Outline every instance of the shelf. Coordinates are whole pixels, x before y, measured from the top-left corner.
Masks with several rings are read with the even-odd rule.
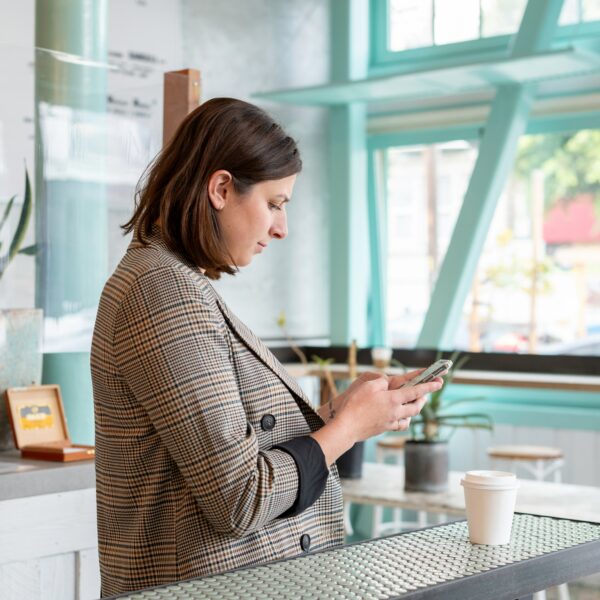
[[[524,57],[485,61],[465,65],[410,72],[360,80],[309,87],[258,93],[254,97],[272,101],[305,105],[341,105],[353,102],[370,102],[453,95],[493,88],[499,85],[532,83],[549,79],[574,76],[600,70],[600,55],[592,51],[574,47],[570,47]]]
[[[600,377],[557,374],[523,373],[508,373],[462,370],[455,373],[453,380],[454,384],[509,387],[514,388],[535,388],[600,393]],[[316,364],[304,365],[297,363],[285,363],[285,368],[296,378],[308,376],[318,377],[322,374],[320,369]],[[341,364],[333,364],[328,367],[335,379],[343,379],[348,377],[348,366]],[[392,367],[385,370],[388,375],[399,375],[404,373],[403,369]],[[373,366],[358,365],[358,372],[375,371]]]

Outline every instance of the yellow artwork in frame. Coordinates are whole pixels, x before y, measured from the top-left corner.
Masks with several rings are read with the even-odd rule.
[[[50,405],[46,404],[34,404],[32,405],[26,405],[19,408],[20,427],[25,430],[38,429],[46,429],[54,427],[54,417]]]

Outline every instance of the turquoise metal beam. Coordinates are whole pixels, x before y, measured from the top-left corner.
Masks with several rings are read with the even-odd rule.
[[[369,240],[367,194],[366,110],[361,104],[332,108],[330,114],[330,323],[330,339],[332,344],[347,344],[355,338],[360,346],[367,344],[367,327],[369,284]]]
[[[367,75],[369,56],[369,0],[330,0],[331,44],[331,82],[345,82],[362,79]]]
[[[512,57],[496,57],[492,59],[458,57],[453,65],[438,65],[421,68],[417,65],[408,71],[386,75],[366,77],[357,80],[332,82],[324,85],[257,93],[255,97],[272,101],[306,105],[333,105],[351,102],[374,102],[403,99],[442,98],[446,96],[493,90],[497,85],[512,84],[524,84],[557,78],[596,73],[600,68],[600,55],[595,48],[586,48],[577,46]]]
[[[93,395],[90,367],[90,352],[65,352],[63,353],[45,353],[43,359],[42,383],[59,385],[68,422],[69,433],[72,441],[79,444],[94,444],[94,432]]]
[[[387,153],[370,150],[368,154],[369,208],[369,225],[370,269],[371,277],[370,281],[368,345],[372,347],[379,346],[388,346],[386,321],[387,277],[387,216],[385,190],[380,189],[387,179]]]
[[[513,163],[519,137],[524,133],[533,100],[534,89],[521,86],[503,86],[498,89],[480,145],[478,156],[444,261],[441,268],[419,338],[416,345],[422,348],[449,348],[453,346],[462,311],[495,210],[498,199]],[[549,0],[545,2],[529,0],[512,48],[516,56],[539,51],[549,46],[561,11],[562,0]]]
[[[333,106],[330,111],[330,273],[330,339],[333,344],[346,344],[355,338],[360,346],[367,343],[367,329],[369,282],[367,181],[366,122],[366,108],[361,104],[352,103],[342,106]],[[331,0],[331,76],[333,81],[348,81],[366,76],[368,62],[368,0]]]

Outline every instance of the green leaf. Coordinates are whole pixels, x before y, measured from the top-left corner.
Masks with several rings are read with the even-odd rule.
[[[311,358],[312,361],[321,366],[326,366],[334,362],[334,359],[332,358],[323,359],[317,355],[312,355]]]
[[[455,406],[459,404],[486,400],[487,398],[483,396],[478,396],[476,397],[471,397],[454,400],[449,401],[444,404],[444,409]]]
[[[23,243],[31,215],[32,211],[32,200],[31,187],[28,173],[25,169],[25,189],[24,200],[18,224],[12,241],[9,248],[8,256],[10,261],[17,253]]]
[[[13,205],[16,198],[16,195],[10,198],[4,211],[2,218],[0,222],[0,231],[1,231],[6,222],[11,211]]]
[[[491,420],[484,415],[471,415],[463,419],[445,415],[438,418],[439,425],[444,427],[448,426],[459,427],[493,430],[493,424]],[[482,419],[486,422],[472,422],[476,419]]]
[[[30,256],[34,256],[37,252],[38,250],[38,246],[39,245],[36,244],[23,248],[18,251],[18,254],[22,254]]]
[[[279,315],[276,321],[277,325],[281,328],[285,328],[286,324],[287,321],[285,312],[282,310]]]
[[[408,372],[407,371],[407,367],[400,361],[394,358],[391,358],[390,363],[391,366],[395,366],[400,368],[403,369],[404,373]]]
[[[455,424],[451,423],[443,423],[443,428],[452,428],[456,429],[460,428],[473,429],[485,429],[493,432],[493,426],[490,424],[481,424],[459,423]]]
[[[465,421],[475,419],[481,419],[491,423],[491,416],[481,413],[470,413],[465,415],[451,414],[439,414],[437,418],[438,421],[447,420],[453,420],[457,419]]]

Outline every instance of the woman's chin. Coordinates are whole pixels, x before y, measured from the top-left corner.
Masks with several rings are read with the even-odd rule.
[[[236,263],[237,267],[244,267],[250,264],[255,256],[243,256],[236,260]]]

